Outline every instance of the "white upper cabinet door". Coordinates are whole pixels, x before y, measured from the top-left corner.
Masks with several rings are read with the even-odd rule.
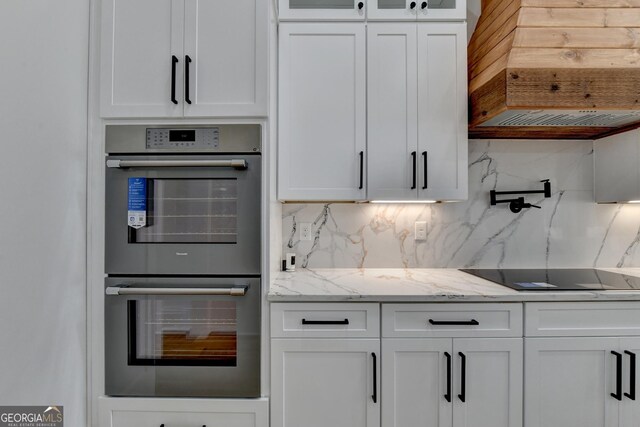
[[[416,24],[399,24],[375,23],[368,26],[368,196],[369,200],[415,200],[417,196],[417,171],[419,157],[417,150],[417,51]]]
[[[467,100],[466,23],[418,23],[418,143],[420,162],[419,200],[466,200],[468,196],[468,164]]]
[[[420,3],[416,0],[368,0],[367,7],[367,19],[372,20],[399,20],[416,21],[419,5]]]
[[[619,351],[619,338],[531,338],[525,340],[525,418],[524,423],[526,427],[565,427],[569,426],[592,427],[617,427],[619,420],[619,401],[610,395],[616,391],[616,358],[612,351]]]
[[[363,21],[365,18],[366,0],[279,0],[279,20],[299,20],[308,21],[317,20],[321,21],[336,20]]]
[[[414,427],[418,426],[441,427],[448,427],[452,425],[453,375],[453,366],[452,341],[449,337],[439,339],[382,339],[382,427]]]
[[[494,427],[521,427],[523,414],[523,340],[519,338],[475,338],[473,339],[453,339],[453,350],[456,362],[454,378],[455,390],[453,414],[453,427],[463,427],[489,426]]]
[[[380,359],[378,339],[273,339],[271,343],[271,427],[380,427]]]
[[[418,20],[458,20],[463,21],[467,19],[467,0],[417,0]]]
[[[620,338],[620,352],[622,360],[622,379],[621,388],[622,394],[620,404],[620,427],[634,427],[640,425],[640,397],[638,394],[640,391],[638,377],[639,372],[638,369],[638,355],[640,355],[640,338],[636,337]]]
[[[279,54],[279,179],[278,184],[280,200],[323,200],[346,201],[361,200],[366,197],[366,113],[365,26],[361,24],[341,23],[326,24],[322,23],[285,23],[280,25]]]
[[[184,115],[190,117],[267,116],[268,44],[268,3],[264,0],[186,0],[185,9],[185,27],[184,58],[180,58],[185,71]]]
[[[183,46],[184,0],[103,0],[102,5],[101,70],[101,117],[174,117],[183,115]]]

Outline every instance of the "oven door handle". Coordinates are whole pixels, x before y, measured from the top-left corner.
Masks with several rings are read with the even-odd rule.
[[[249,286],[222,288],[140,288],[125,286],[111,286],[106,288],[105,294],[111,296],[134,295],[166,295],[170,296],[191,295],[233,296],[245,296]]]
[[[246,160],[242,159],[220,160],[137,160],[115,160],[107,160],[106,165],[109,168],[124,168],[139,167],[146,168],[151,167],[155,168],[174,167],[228,167],[238,169],[247,169],[248,166]]]

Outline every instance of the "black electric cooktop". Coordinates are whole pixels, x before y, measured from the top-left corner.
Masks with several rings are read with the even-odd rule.
[[[636,277],[622,274],[593,269],[462,269],[462,271],[519,291],[594,291],[617,290],[640,290],[640,277]]]

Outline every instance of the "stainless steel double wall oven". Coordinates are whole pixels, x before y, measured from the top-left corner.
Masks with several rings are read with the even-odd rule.
[[[114,396],[159,396],[256,397],[260,395],[261,156],[261,129],[259,125],[165,126],[113,125],[106,128],[106,267],[105,300],[106,394]]]

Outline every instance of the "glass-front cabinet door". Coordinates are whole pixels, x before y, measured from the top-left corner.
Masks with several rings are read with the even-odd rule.
[[[367,18],[371,20],[466,20],[466,0],[368,0],[367,11]]]
[[[418,13],[418,20],[466,20],[466,0],[420,0],[417,5]]]
[[[279,20],[341,20],[360,21],[365,19],[366,0],[279,0]]]

